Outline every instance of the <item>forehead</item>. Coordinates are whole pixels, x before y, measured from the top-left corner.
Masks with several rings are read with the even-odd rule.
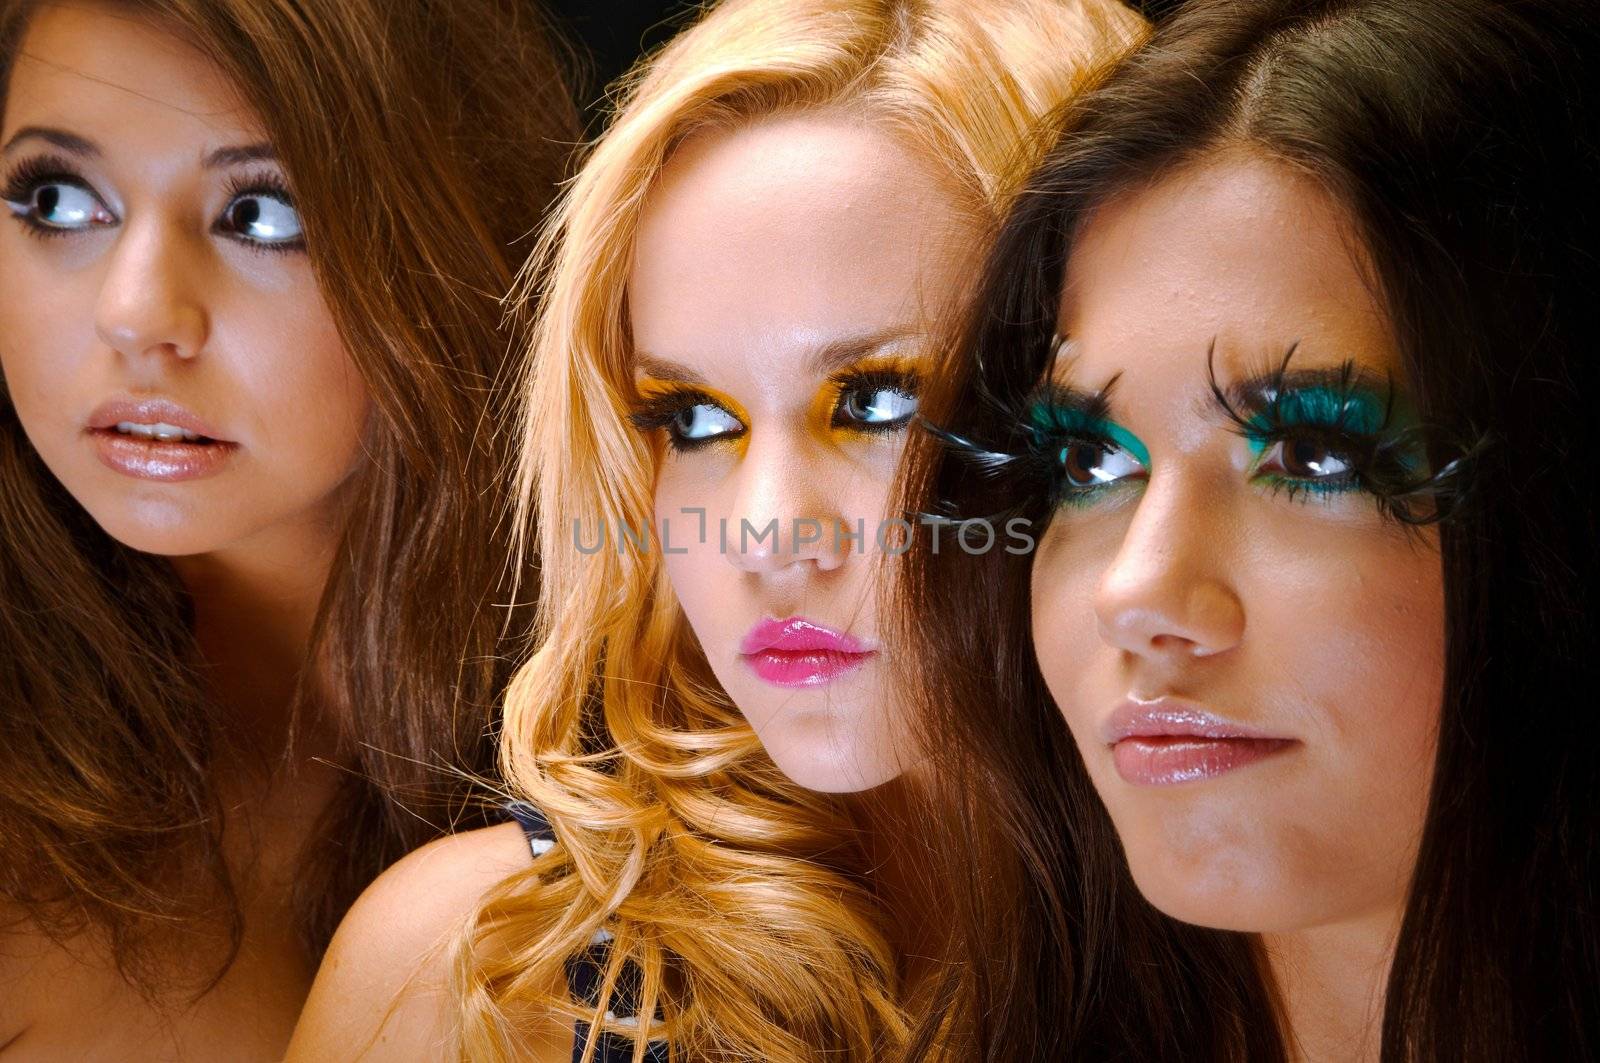
[[[114,4],[74,3],[45,4],[30,21],[9,81],[2,136],[7,140],[21,127],[37,125],[68,129],[108,147],[135,139],[155,147],[171,139],[192,148],[197,141],[212,146],[260,135],[260,127],[225,76],[202,52],[160,22]]]
[[[765,119],[739,128],[699,134],[678,148],[650,193],[640,223],[628,296],[636,346],[653,354],[694,363],[755,356],[748,369],[812,349],[840,337],[929,319],[954,281],[951,271],[973,239],[954,195],[921,156],[872,126],[840,114],[804,114]]]
[[[1059,332],[1071,338],[1075,364],[1133,375],[1182,362],[1194,365],[1182,378],[1203,376],[1205,354],[1215,341],[1218,372],[1259,372],[1295,344],[1297,363],[1351,360],[1389,370],[1399,362],[1366,258],[1343,209],[1319,184],[1284,164],[1240,151],[1217,157],[1112,200],[1090,218],[1073,250],[1060,309]]]

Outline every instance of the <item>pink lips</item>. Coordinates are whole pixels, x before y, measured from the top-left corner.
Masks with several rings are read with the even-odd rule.
[[[218,433],[206,422],[182,406],[164,399],[119,399],[102,403],[89,417],[86,428],[101,462],[114,471],[136,479],[175,482],[198,479],[219,472],[238,449],[237,443],[219,438]],[[146,424],[164,423],[201,437],[199,441],[163,441],[127,435],[117,431],[116,426],[124,421]]]
[[[741,641],[740,654],[759,677],[771,684],[783,687],[811,687],[824,685],[865,663],[877,652],[847,635],[799,617],[792,617],[784,620],[766,619],[757,624]]]
[[[1112,714],[1102,731],[1112,748],[1114,764],[1119,775],[1130,784],[1163,786],[1214,778],[1292,748],[1298,741],[1227,721],[1190,704],[1165,697],[1154,701],[1126,701]]]

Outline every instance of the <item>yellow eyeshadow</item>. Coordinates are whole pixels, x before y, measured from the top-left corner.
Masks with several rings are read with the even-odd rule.
[[[898,354],[886,353],[867,357],[846,367],[845,372],[894,372],[912,378],[920,376],[927,361],[926,356],[911,354]]]
[[[746,425],[750,423],[749,417],[744,407],[729,395],[714,388],[678,381],[661,380],[654,378],[642,378],[635,381],[635,388],[640,400],[647,401],[684,394],[703,395],[728,411]]]
[[[831,376],[812,403],[810,421],[814,431],[825,437],[857,439],[872,434],[856,428],[833,425],[833,415],[846,389],[856,384],[854,378],[867,374],[891,374],[912,381],[920,379],[927,358],[916,354],[886,354],[867,356],[837,371]]]

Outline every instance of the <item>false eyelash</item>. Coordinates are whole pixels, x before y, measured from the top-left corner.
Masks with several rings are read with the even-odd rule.
[[[700,440],[683,439],[670,430],[679,415],[697,405],[709,405],[725,408],[723,403],[701,389],[683,386],[647,396],[641,396],[628,417],[629,422],[639,431],[647,433],[666,429],[669,445],[676,451],[693,450],[738,438],[742,433],[732,433]]]
[[[1065,389],[1048,382],[1030,391],[1019,403],[1002,401],[986,391],[979,400],[997,415],[997,440],[987,443],[925,422],[922,427],[982,481],[981,494],[990,501],[982,519],[994,523],[1020,516],[1043,521],[1076,492],[1068,483],[1059,456],[1063,448],[1075,442],[1110,447],[1120,446],[1104,432],[1095,431],[1091,425],[1110,421],[1110,396],[1121,374],[1092,395],[1066,399]],[[924,515],[936,519],[963,519],[942,502],[943,511]]]
[[[1350,484],[1374,497],[1382,515],[1407,526],[1420,526],[1445,520],[1463,495],[1465,469],[1484,443],[1461,449],[1432,473],[1416,473],[1417,455],[1426,453],[1427,431],[1421,427],[1399,429],[1392,426],[1396,395],[1392,376],[1386,377],[1383,413],[1378,423],[1368,429],[1355,424],[1358,371],[1353,359],[1343,362],[1326,387],[1335,397],[1333,415],[1322,423],[1312,420],[1291,421],[1287,410],[1301,392],[1288,385],[1289,366],[1299,347],[1292,343],[1275,368],[1252,388],[1266,399],[1251,409],[1240,410],[1216,378],[1214,339],[1207,352],[1207,380],[1212,400],[1238,434],[1265,445],[1296,437],[1313,439],[1351,464]],[[1328,490],[1313,483],[1277,477],[1268,486],[1292,499],[1304,493]]]
[[[297,210],[293,193],[282,175],[271,170],[250,174],[230,175],[224,188],[229,207],[240,198],[251,196],[263,196],[280,199],[292,209]],[[292,241],[276,242],[260,241],[221,227],[220,219],[215,231],[255,250],[268,253],[293,253],[305,250],[306,246],[304,235]]]
[[[80,188],[99,198],[91,185],[75,170],[70,162],[58,155],[44,154],[25,159],[17,164],[7,175],[0,190],[0,201],[10,207],[12,215],[29,236],[42,240],[60,239],[73,234],[72,230],[58,228],[42,224],[26,216],[24,211],[33,194],[41,185],[55,183],[70,185]]]
[[[24,159],[15,165],[6,176],[0,194],[0,200],[13,205],[24,205],[41,184],[57,182],[88,188],[88,184],[66,159],[58,155],[43,154]]]
[[[1215,369],[1215,340],[1207,352],[1207,380],[1213,401],[1240,434],[1250,438],[1277,438],[1274,434],[1290,426],[1284,412],[1288,402],[1295,398],[1297,390],[1287,386],[1288,367],[1298,349],[1298,343],[1292,344],[1274,370],[1255,384],[1254,389],[1267,396],[1266,401],[1247,411],[1240,411],[1218,381]],[[1329,390],[1339,396],[1337,420],[1319,427],[1351,435],[1374,434],[1357,432],[1351,425],[1347,416],[1354,407],[1352,400],[1356,393],[1357,367],[1352,359],[1341,364]],[[1384,431],[1392,419],[1395,397],[1392,377],[1386,377],[1386,391],[1383,417],[1375,432]]]
[[[280,199],[292,208],[295,208],[295,198],[285,178],[275,171],[264,170],[257,173],[233,174],[229,176],[225,185],[225,193],[229,202],[242,197],[257,195],[269,196]]]

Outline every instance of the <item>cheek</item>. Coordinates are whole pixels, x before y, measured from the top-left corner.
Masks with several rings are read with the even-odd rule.
[[[1350,543],[1347,549],[1306,552],[1299,564],[1279,556],[1276,565],[1263,564],[1251,597],[1250,624],[1265,651],[1255,662],[1301,690],[1305,703],[1325,706],[1323,717],[1312,725],[1329,729],[1330,748],[1342,749],[1384,772],[1406,765],[1411,776],[1430,766],[1442,692],[1444,648],[1443,581],[1436,544],[1403,539],[1396,529],[1385,527]]]
[[[44,422],[63,418],[78,404],[73,385],[84,369],[84,359],[93,349],[93,322],[96,290],[88,273],[70,274],[40,265],[37,254],[23,254],[28,249],[12,246],[25,238],[16,233],[0,231],[0,334],[0,364],[8,391],[26,430],[48,449],[48,440],[38,438],[32,429]],[[15,228],[0,217],[0,227]]]
[[[1079,695],[1079,685],[1095,652],[1099,636],[1093,601],[1097,563],[1083,542],[1072,540],[1060,520],[1056,522],[1040,538],[1031,576],[1031,623],[1034,647],[1041,673],[1053,698],[1075,732],[1082,721],[1087,726],[1085,699]]]
[[[359,461],[363,436],[372,405],[368,390],[320,295],[314,289],[292,292],[286,297],[242,308],[228,338],[241,379],[241,393],[248,396],[257,432],[260,456],[312,493],[329,489],[348,475]]]
[[[719,601],[725,604],[729,581],[736,573],[720,554],[719,510],[704,468],[712,455],[696,454],[687,460],[663,451],[654,487],[654,523],[650,548],[658,553],[669,581],[692,629],[699,635],[710,656],[720,641],[712,629],[715,619],[728,611],[716,608]],[[634,550],[632,543],[623,542],[623,549]]]

